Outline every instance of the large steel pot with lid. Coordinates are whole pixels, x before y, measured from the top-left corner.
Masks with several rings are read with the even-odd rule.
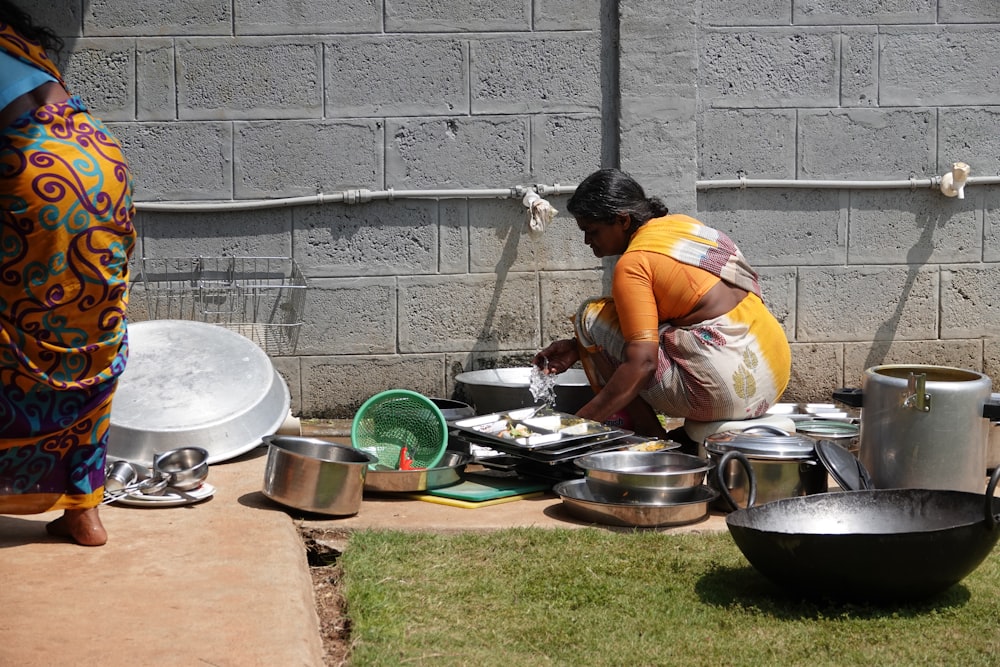
[[[826,492],[828,488],[828,471],[816,454],[816,442],[807,436],[770,427],[757,427],[752,430],[742,431],[726,431],[707,436],[701,446],[702,454],[717,463],[728,451],[740,451],[750,462],[756,477],[757,491],[756,504],[763,504],[779,499]],[[718,479],[724,480],[729,493],[739,506],[745,506],[748,481],[744,470],[737,466],[728,466],[726,470],[719,470]]]
[[[991,379],[980,372],[950,367],[922,365],[884,365],[870,368],[864,372],[861,389],[845,388],[833,392],[833,397],[849,405],[862,408],[860,420],[860,459],[869,472],[875,488],[915,488],[956,490],[981,493],[986,482],[988,429],[990,419],[1000,419],[1000,404],[991,401]]]

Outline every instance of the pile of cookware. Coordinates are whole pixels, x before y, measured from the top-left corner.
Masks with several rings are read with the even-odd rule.
[[[153,455],[152,467],[123,459],[109,461],[106,470],[103,504],[115,502],[130,505],[164,507],[198,502],[214,495],[214,489],[206,481],[209,470],[209,451],[199,447],[182,447]]]
[[[768,435],[779,447],[765,455],[750,455],[766,502],[736,510],[727,516],[727,525],[737,545],[757,571],[793,593],[816,597],[881,602],[922,599],[947,589],[975,570],[993,549],[999,537],[1000,499],[994,497],[1000,471],[995,467],[987,484],[989,424],[1000,417],[1000,408],[986,376],[974,371],[941,366],[885,365],[865,370],[861,389],[847,388],[834,392],[835,398],[860,409],[859,461],[828,441],[817,441],[814,454],[845,491],[822,494],[816,462],[784,436]],[[742,434],[704,443],[707,451],[725,441],[745,445],[748,435]]]
[[[754,489],[753,472],[747,459],[738,452],[731,452],[721,457],[718,468],[715,462],[695,456],[674,451],[647,452],[626,450],[598,453],[579,458],[574,463],[586,472],[584,478],[559,482],[554,488],[568,511],[582,520],[611,525],[638,527],[663,527],[695,523],[708,517],[710,504],[722,495],[729,496],[728,490],[711,482],[710,475],[736,458],[742,465],[749,479],[752,503]]]

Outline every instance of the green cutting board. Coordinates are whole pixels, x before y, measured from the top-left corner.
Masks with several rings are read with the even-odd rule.
[[[550,489],[552,484],[543,481],[514,477],[470,476],[457,484],[437,489],[428,490],[425,494],[446,498],[475,502],[479,502]]]

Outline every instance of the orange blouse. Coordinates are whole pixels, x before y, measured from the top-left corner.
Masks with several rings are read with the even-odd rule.
[[[626,341],[658,341],[659,324],[688,315],[695,307],[699,301],[720,279],[709,271],[680,262],[666,255],[654,251],[634,250],[626,253],[620,257],[614,271],[612,286],[612,293],[622,333]]]

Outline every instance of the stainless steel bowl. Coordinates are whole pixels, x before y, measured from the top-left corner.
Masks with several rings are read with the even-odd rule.
[[[530,390],[531,367],[521,367],[489,369],[464,372],[457,375],[455,379],[467,399],[474,407],[477,414],[486,414],[511,410],[537,404]],[[595,396],[584,371],[579,369],[571,369],[555,377],[555,411],[574,414]]]
[[[447,451],[438,465],[433,468],[418,470],[402,470],[371,468],[367,471],[364,483],[364,490],[376,492],[416,492],[446,487],[459,483],[461,479],[461,473],[471,459],[469,455],[455,451]]]
[[[604,493],[587,484],[586,478],[560,482],[554,486],[554,492],[558,494],[567,510],[576,517],[586,521],[610,525],[636,527],[663,527],[694,523],[705,519],[709,513],[709,505],[720,495],[717,491],[706,485],[697,487],[689,500],[678,502],[646,502],[618,493]]]
[[[690,500],[696,496],[698,487],[705,483],[706,475],[716,466],[713,461],[674,451],[612,451],[586,455],[575,460],[576,465],[585,471],[585,480],[594,491],[607,495],[615,495],[652,503],[660,503]]]
[[[153,470],[167,480],[167,486],[182,490],[191,490],[199,487],[208,476],[209,468],[209,453],[206,449],[199,447],[183,447],[154,455]]]
[[[376,456],[350,446],[309,437],[274,435],[263,439],[269,450],[264,474],[263,494],[278,503],[304,511],[337,516],[354,515],[360,510],[364,485],[369,465],[377,462]]]

